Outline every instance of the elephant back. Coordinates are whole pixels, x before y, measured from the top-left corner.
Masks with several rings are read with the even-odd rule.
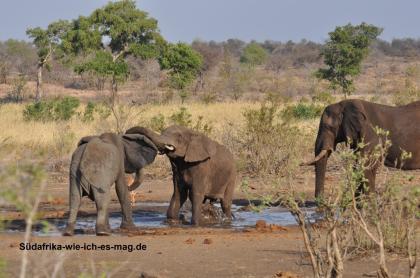
[[[105,142],[99,138],[95,138],[86,144],[85,150],[84,150],[80,164],[80,172],[82,176],[82,180],[86,181],[91,186],[106,189],[115,182],[122,162],[116,146],[110,143]]]

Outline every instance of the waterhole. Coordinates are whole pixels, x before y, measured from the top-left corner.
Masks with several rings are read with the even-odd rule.
[[[203,206],[203,215],[202,219],[205,226],[217,228],[226,228],[241,229],[255,227],[257,220],[263,220],[268,224],[274,224],[282,226],[288,226],[297,224],[295,219],[291,213],[286,209],[282,207],[271,207],[263,209],[259,211],[255,211],[246,206],[232,205],[232,210],[234,217],[231,221],[225,218],[219,204],[207,204]],[[133,218],[135,225],[141,228],[155,228],[170,227],[166,220],[166,209],[170,203],[158,203],[151,202],[145,203],[137,204],[133,210]],[[41,224],[33,226],[33,234],[41,236],[59,236],[65,227],[67,219],[65,218],[43,220]],[[96,213],[89,215],[78,216],[75,228],[75,234],[94,234],[96,219]],[[191,218],[191,205],[187,202],[180,212],[182,221],[176,227],[190,227],[189,223]],[[114,212],[109,214],[109,222],[112,229],[118,229],[121,223],[121,212]],[[314,221],[321,217],[313,208],[304,208],[307,214],[309,221]],[[9,227],[8,232],[24,232],[24,225],[16,222]]]

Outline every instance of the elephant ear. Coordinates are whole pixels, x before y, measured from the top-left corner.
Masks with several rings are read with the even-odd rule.
[[[195,134],[191,136],[191,138],[189,144],[188,144],[184,160],[187,162],[196,162],[203,161],[215,155],[216,151],[216,147],[215,142],[212,141],[212,140],[205,136],[200,134]]]
[[[84,136],[86,137],[82,137],[79,141],[77,145],[78,147],[82,145],[87,143],[93,139],[99,137],[97,136]]]
[[[158,151],[156,146],[150,139],[143,135],[139,134],[124,134],[122,138],[125,154],[125,160],[126,164],[125,167],[127,173],[133,173],[147,165],[151,164],[154,160],[156,156]]]
[[[365,135],[366,131],[367,119],[365,112],[362,105],[351,102],[345,105],[343,111],[343,128],[345,137],[346,137],[347,142],[350,138],[352,148],[356,148],[358,144],[362,139]]]

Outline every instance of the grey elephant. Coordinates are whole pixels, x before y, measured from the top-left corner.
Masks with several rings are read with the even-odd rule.
[[[304,165],[315,165],[316,178],[315,183],[315,197],[322,197],[324,192],[324,185],[327,161],[332,151],[336,149],[337,144],[343,142],[350,143],[350,147],[356,151],[361,151],[365,155],[371,154],[376,146],[381,142],[380,137],[374,132],[374,127],[379,127],[390,132],[389,138],[392,144],[383,162],[387,166],[407,170],[420,169],[420,101],[414,102],[407,105],[399,106],[395,107],[373,103],[361,100],[354,99],[352,100],[346,100],[327,106],[324,111],[321,117],[317,136],[314,148],[315,158],[310,161],[304,163]],[[379,165],[376,163],[366,170],[364,174],[370,191],[374,190],[375,184],[376,171]],[[402,163],[401,158],[402,150],[412,153],[412,157]],[[360,150],[358,145],[363,140],[367,146]],[[358,190],[358,195],[363,189],[363,183]]]
[[[181,126],[174,125],[167,128],[160,135],[144,127],[133,127],[126,131],[126,134],[135,134],[147,136],[156,146],[160,153],[166,154],[170,161],[172,168],[174,190],[167,213],[168,220],[177,222],[179,218],[179,211],[188,196],[192,204],[192,214],[191,225],[200,225],[201,211],[202,204],[207,198],[213,201],[220,200],[222,209],[225,215],[230,219],[232,215],[231,210],[232,199],[236,181],[236,170],[233,156],[229,150],[224,146],[212,140],[203,134]]]
[[[128,191],[135,190],[141,183],[143,179],[143,167],[153,162],[157,153],[157,148],[146,136],[132,134],[120,135],[112,133],[105,133],[99,136],[90,136],[82,138],[72,156],[70,167],[70,174],[69,178],[70,182],[69,203],[70,208],[67,226],[63,234],[69,236],[73,235],[77,215],[82,196],[87,196],[96,203],[97,212],[96,231],[96,235],[109,235],[108,207],[110,202],[110,192],[111,186],[115,183],[116,192],[122,209],[122,218],[121,227],[129,229],[134,227],[130,202],[128,196]],[[136,173],[135,178],[131,185],[127,186],[125,177],[125,173]]]

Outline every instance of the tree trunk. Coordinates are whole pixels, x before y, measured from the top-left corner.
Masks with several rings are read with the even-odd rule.
[[[111,92],[111,103],[113,107],[116,104],[118,104],[118,93],[117,95],[118,89],[117,81],[115,77],[115,76],[112,77]]]
[[[42,64],[39,64],[37,68],[37,80],[36,93],[36,97],[35,97],[37,102],[40,101],[43,95],[43,91],[42,86],[43,85],[42,80],[42,72],[43,68]]]

